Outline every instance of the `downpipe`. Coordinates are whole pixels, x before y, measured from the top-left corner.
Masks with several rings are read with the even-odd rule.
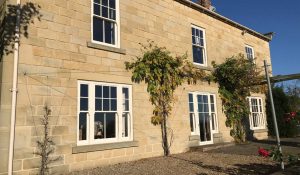
[[[21,10],[20,12],[21,4],[21,0],[17,0],[16,20],[15,34],[14,53],[13,80],[13,86],[11,90],[12,94],[11,113],[11,117],[10,136],[9,148],[8,167],[8,175],[12,175],[13,173],[13,161],[14,151],[15,131],[16,111],[17,95],[17,91],[18,85],[17,87],[18,75],[18,70],[19,56],[19,52],[20,26],[20,16]]]

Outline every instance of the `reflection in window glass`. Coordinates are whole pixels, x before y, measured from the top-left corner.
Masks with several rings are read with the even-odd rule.
[[[116,134],[115,131],[116,133],[115,127],[116,129],[116,124],[115,113],[104,113],[100,112],[102,113],[95,113],[94,130],[94,139],[102,139],[111,138],[115,138]]]
[[[80,113],[79,116],[79,140],[87,140],[87,113]]]
[[[129,120],[128,122],[129,118],[128,115],[130,114],[128,113],[123,113],[122,118],[122,137],[128,137],[128,128]]]

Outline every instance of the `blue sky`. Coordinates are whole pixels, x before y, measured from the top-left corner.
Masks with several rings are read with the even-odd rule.
[[[252,29],[261,33],[275,32],[275,35],[270,44],[274,75],[300,73],[300,0],[230,0],[212,0],[212,4],[217,8],[217,13],[218,13],[235,21]]]

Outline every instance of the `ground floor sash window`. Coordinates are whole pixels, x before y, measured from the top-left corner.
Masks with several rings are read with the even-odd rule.
[[[78,81],[78,141],[78,145],[91,144],[109,143],[111,142],[128,141],[132,139],[132,120],[131,97],[132,89],[130,85],[117,84],[98,82],[82,81]]]
[[[266,125],[266,121],[265,116],[263,110],[263,103],[262,98],[258,97],[249,97],[248,100],[249,100],[250,112],[249,121],[250,125],[250,129],[252,130],[261,129],[265,129]]]

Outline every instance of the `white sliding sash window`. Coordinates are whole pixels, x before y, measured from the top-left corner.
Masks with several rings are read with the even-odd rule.
[[[79,145],[91,144],[95,144],[115,142],[126,141],[132,140],[132,98],[131,100],[132,89],[130,85],[116,84],[96,82],[84,81],[78,81],[78,130],[77,139]]]
[[[249,97],[248,100],[249,100],[250,112],[249,121],[250,125],[250,129],[252,130],[261,129],[265,129],[266,125],[266,121],[265,116],[263,110],[263,103],[262,98],[256,97]]]
[[[104,45],[116,47],[120,47],[120,30],[119,25],[120,27],[119,18],[119,0],[91,0],[92,8],[91,18],[92,22],[92,27],[91,25],[92,31],[92,42]]]
[[[197,65],[206,66],[207,66],[207,60],[206,45],[205,34],[205,30],[199,27],[193,25],[192,28],[192,45],[193,59],[193,63]]]

